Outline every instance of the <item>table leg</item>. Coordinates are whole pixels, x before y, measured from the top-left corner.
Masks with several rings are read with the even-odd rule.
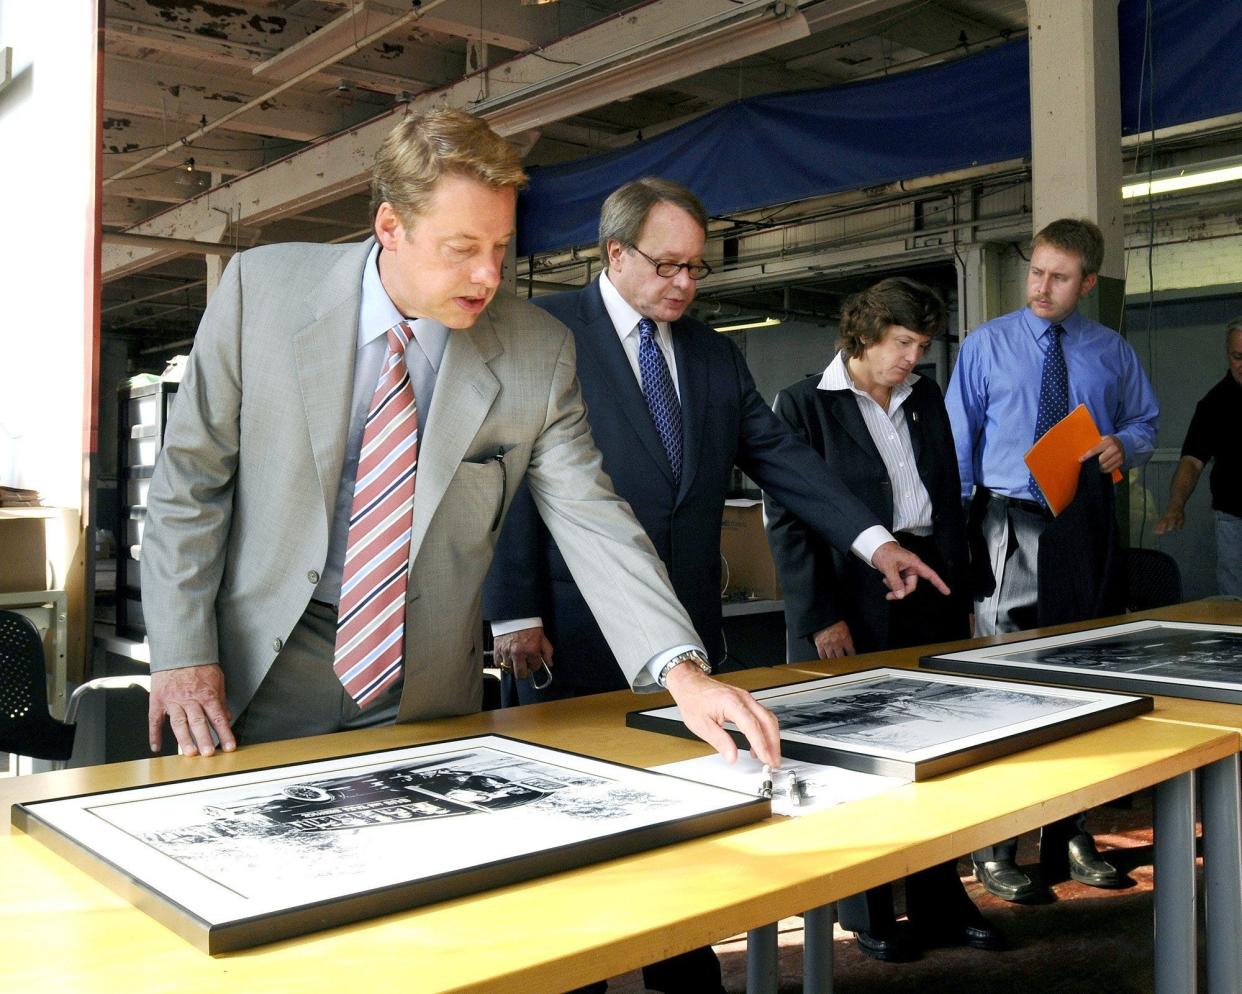
[[[1154,820],[1154,988],[1155,994],[1196,994],[1198,987],[1196,927],[1195,840],[1195,782],[1193,772],[1183,774],[1156,785]]]
[[[829,904],[804,912],[804,973],[803,994],[833,994],[833,928],[836,918],[836,905]]]
[[[1207,988],[1209,994],[1242,991],[1242,947],[1238,944],[1242,931],[1242,797],[1239,754],[1235,754],[1203,768],[1201,792],[1203,832],[1204,880],[1206,914]]]
[[[748,931],[747,944],[747,973],[746,988],[747,994],[776,994],[779,987],[778,954],[778,927],[777,922]]]

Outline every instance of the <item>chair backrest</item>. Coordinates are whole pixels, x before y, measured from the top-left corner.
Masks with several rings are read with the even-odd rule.
[[[16,612],[0,610],[0,751],[49,760],[68,760],[73,749],[74,727],[57,721],[49,714],[43,645],[37,627],[26,617]]]
[[[1152,609],[1181,603],[1183,599],[1182,582],[1179,568],[1175,560],[1168,554],[1157,550],[1130,547],[1125,554],[1126,578],[1126,609],[1132,611]]]

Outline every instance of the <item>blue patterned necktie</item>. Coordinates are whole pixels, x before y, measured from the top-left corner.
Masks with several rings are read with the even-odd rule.
[[[643,391],[648,408],[670,463],[675,483],[680,484],[682,465],[682,420],[679,400],[664,355],[658,341],[658,331],[655,322],[648,318],[642,318],[639,323],[640,340],[638,361]]]
[[[1033,442],[1037,442],[1046,432],[1068,414],[1069,406],[1067,367],[1061,342],[1065,329],[1058,324],[1049,327],[1050,343],[1044,356],[1035,430]],[[1029,488],[1035,499],[1046,508],[1047,502],[1032,474],[1029,478]]]

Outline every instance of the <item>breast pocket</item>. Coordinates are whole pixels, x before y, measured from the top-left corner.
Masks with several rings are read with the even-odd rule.
[[[440,504],[459,520],[485,535],[493,533],[498,529],[503,516],[509,472],[502,454],[477,462],[461,462]]]

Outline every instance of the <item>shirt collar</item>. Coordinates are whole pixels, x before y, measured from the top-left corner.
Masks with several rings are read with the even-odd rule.
[[[855,385],[848,371],[845,351],[841,349],[824,371],[818,384],[818,390],[848,390],[860,397],[870,397],[867,392]],[[890,401],[890,410],[900,405],[912,391],[913,386],[920,377],[917,373],[911,372],[902,383],[893,389]]]
[[[1055,323],[1036,316],[1028,307],[1023,310],[1023,324],[1037,341],[1045,338],[1048,329]],[[1085,320],[1077,309],[1058,322],[1064,330],[1067,337],[1076,334],[1082,327]]]
[[[599,279],[599,289],[607,312],[620,338],[627,339],[635,330],[643,315],[630,305],[608,279],[606,272],[601,272]],[[656,322],[661,340],[666,344],[670,339],[669,323],[660,321]]]
[[[363,272],[357,342],[359,350],[376,339],[384,336],[389,328],[406,319],[389,297],[380,279],[378,263],[380,245],[376,242],[369,253]],[[438,371],[451,331],[443,325],[431,319],[417,318],[409,321],[417,343],[426,356],[433,369]]]

